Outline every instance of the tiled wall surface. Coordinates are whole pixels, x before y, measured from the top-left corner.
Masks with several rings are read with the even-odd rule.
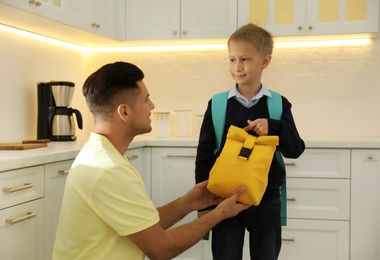
[[[229,89],[234,83],[229,73],[227,51],[220,50],[216,51],[143,53],[101,53],[86,55],[77,51],[55,46],[3,32],[0,32],[0,142],[19,141],[36,137],[37,105],[36,83],[40,81],[67,80],[75,82],[77,87],[72,106],[80,110],[84,117],[84,131],[77,131],[77,136],[86,135],[91,131],[92,119],[81,93],[81,86],[88,75],[106,63],[122,60],[134,63],[146,73],[145,81],[156,107],[155,111],[171,111],[181,109],[191,109],[196,114],[203,114],[208,101],[214,93]],[[376,38],[370,45],[354,47],[300,48],[275,49],[271,64],[264,72],[262,81],[267,87],[280,92],[290,100],[293,105],[293,111],[300,133],[304,136],[380,136],[380,71],[380,38]]]

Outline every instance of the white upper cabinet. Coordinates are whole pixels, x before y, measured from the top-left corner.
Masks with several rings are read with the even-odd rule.
[[[101,1],[103,0],[66,0],[67,4],[68,13],[68,20],[69,24],[75,27],[100,35],[104,36],[109,38],[118,39],[118,5],[117,0]]]
[[[0,2],[5,4],[11,6],[42,16],[58,21],[63,22],[67,22],[66,11],[66,0],[0,0]]]
[[[374,33],[378,32],[379,0],[369,0],[365,1],[361,0],[239,0],[239,26],[251,22],[262,26],[276,36],[293,36],[316,35],[351,34],[366,33]]]
[[[226,38],[237,28],[237,0],[138,0],[126,0],[126,40],[162,40],[195,39]]]

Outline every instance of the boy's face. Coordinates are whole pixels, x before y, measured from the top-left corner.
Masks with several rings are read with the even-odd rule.
[[[228,46],[230,63],[230,71],[232,76],[238,85],[239,86],[245,86],[249,87],[261,85],[261,78],[262,70],[266,68],[269,64],[271,59],[271,55],[263,55],[259,54],[255,47],[251,45],[241,41],[231,41]]]

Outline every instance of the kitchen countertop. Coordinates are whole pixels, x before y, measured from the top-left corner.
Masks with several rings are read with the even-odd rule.
[[[83,137],[73,142],[49,142],[48,147],[25,150],[4,150],[0,151],[0,172],[3,171],[26,167],[41,164],[45,164],[60,161],[74,159],[87,140],[87,137]],[[380,137],[363,137],[359,138],[355,137],[303,137],[307,148],[327,148],[332,149],[336,148],[351,149],[380,149]],[[198,143],[198,139],[194,137],[181,137],[157,138],[150,135],[137,136],[134,141],[130,144],[129,149],[147,146],[148,147],[196,147]]]

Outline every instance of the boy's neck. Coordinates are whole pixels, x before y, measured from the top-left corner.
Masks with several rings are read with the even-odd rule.
[[[261,82],[259,85],[237,85],[237,89],[241,95],[242,94],[248,101],[250,100],[259,93],[260,90],[262,86]]]

